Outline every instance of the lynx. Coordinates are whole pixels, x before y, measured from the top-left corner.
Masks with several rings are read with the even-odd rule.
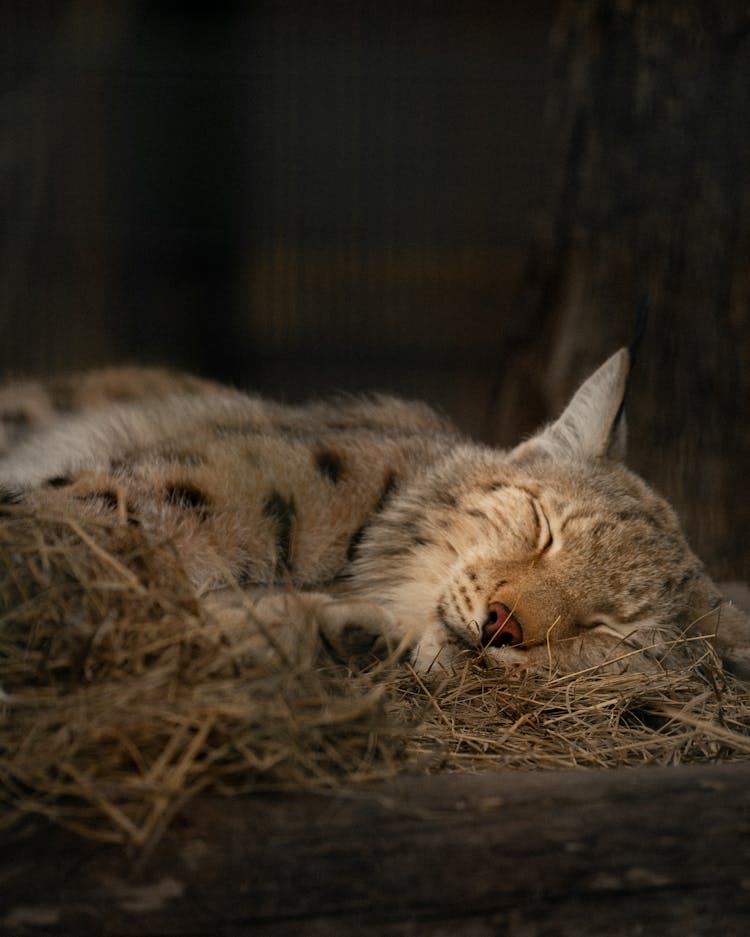
[[[86,514],[110,514],[124,523],[137,520],[149,536],[171,538],[201,599],[219,615],[246,615],[281,634],[290,616],[305,615],[339,655],[399,653],[420,673],[452,665],[466,654],[497,666],[555,666],[568,669],[634,659],[663,667],[675,636],[708,634],[729,665],[750,676],[750,619],[724,598],[687,544],[672,508],[622,464],[625,446],[623,403],[629,368],[629,352],[622,348],[581,385],[560,418],[508,452],[473,443],[428,406],[379,395],[289,407],[196,379],[145,369],[108,370],[73,379],[11,386],[0,392],[3,427],[0,490],[5,503],[23,502],[35,509],[58,505]]]

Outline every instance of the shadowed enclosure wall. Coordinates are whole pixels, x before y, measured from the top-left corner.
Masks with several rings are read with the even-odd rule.
[[[374,387],[424,397],[446,409],[469,431],[505,445],[553,414],[576,381],[630,336],[635,306],[644,292],[651,296],[652,313],[630,403],[631,461],[678,503],[694,545],[719,575],[748,576],[750,552],[744,534],[750,509],[741,487],[748,469],[747,168],[748,15],[743,2],[581,0],[573,3],[414,2],[165,4],[32,0],[3,5],[0,199],[9,234],[0,253],[0,363],[5,374],[66,370],[116,360],[162,361],[294,399],[313,393]]]
[[[503,312],[512,298],[532,229],[532,217],[540,208],[542,108],[549,70],[548,40],[552,3],[518,15],[511,4],[375,4],[197,4],[178,9],[162,4],[17,4],[12,45],[17,110],[13,111],[15,223],[22,235],[8,273],[3,354],[5,367],[37,370],[94,364],[104,356],[163,360],[295,397],[336,388],[392,387],[452,401],[444,387],[468,382],[465,398],[482,402],[465,408],[476,429],[483,421],[489,383],[503,332]]]

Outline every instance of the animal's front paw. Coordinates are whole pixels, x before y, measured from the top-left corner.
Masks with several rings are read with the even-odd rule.
[[[324,593],[269,592],[256,595],[228,590],[222,590],[203,597],[203,604],[208,612],[234,634],[244,650],[257,662],[277,660],[312,666],[319,647],[318,635],[335,657],[343,661],[370,661],[374,658],[385,659],[392,655],[398,659],[408,655],[414,642],[401,629],[395,616],[377,604],[362,599],[336,598]]]
[[[232,589],[223,589],[203,595],[201,605],[210,618],[220,625],[224,643],[232,648],[232,655],[262,665],[276,666],[281,665],[304,669],[313,665],[318,651],[316,613],[321,604],[327,601],[329,597],[319,594],[305,594],[289,592],[264,592],[259,595]]]
[[[375,657],[383,659],[392,654],[400,656],[408,651],[410,642],[401,636],[397,621],[390,612],[376,604],[361,599],[331,599],[318,606],[316,613],[321,635],[337,657],[346,660]]]

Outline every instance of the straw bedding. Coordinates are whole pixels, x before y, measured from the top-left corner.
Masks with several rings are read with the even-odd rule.
[[[707,643],[695,642],[679,668],[648,673],[606,673],[595,668],[572,674],[488,670],[477,661],[423,678],[399,661],[362,661],[358,667],[334,659],[304,617],[292,614],[285,636],[259,634],[249,603],[246,615],[220,621],[199,601],[169,543],[147,543],[137,525],[60,515],[30,516],[22,507],[8,506],[0,528],[0,826],[40,813],[88,837],[142,847],[156,841],[178,808],[202,789],[229,792],[329,787],[386,777],[398,771],[462,771],[679,763],[750,756],[750,699],[746,687],[725,674]]]

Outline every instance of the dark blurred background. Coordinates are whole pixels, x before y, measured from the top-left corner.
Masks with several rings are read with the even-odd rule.
[[[647,294],[652,309],[630,403],[631,463],[676,501],[697,549],[718,575],[749,577],[750,338],[748,89],[750,85],[750,13],[745,2],[582,0],[578,2],[405,2],[171,3],[101,0],[2,2],[0,137],[0,371],[6,377],[68,371],[115,361],[166,363],[293,400],[334,390],[384,389],[424,398],[448,411],[469,433],[506,445],[556,413],[577,381],[630,337],[639,299]]]

